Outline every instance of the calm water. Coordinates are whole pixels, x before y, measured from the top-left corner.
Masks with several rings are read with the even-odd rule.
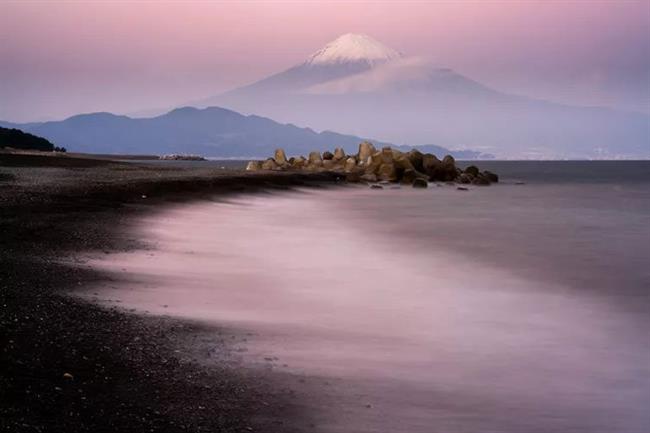
[[[502,174],[503,184],[460,191],[450,186],[373,190],[361,187],[237,197],[227,201],[208,201],[171,209],[142,220],[138,230],[156,249],[94,259],[93,266],[123,272],[130,281],[102,289],[101,299],[120,300],[125,307],[202,320],[255,332],[247,343],[246,362],[255,363],[274,358],[289,371],[333,379],[328,399],[305,404],[317,412],[315,431],[358,432],[647,432],[650,426],[650,265],[650,181],[649,162],[568,162],[564,163],[492,162],[480,165]]]

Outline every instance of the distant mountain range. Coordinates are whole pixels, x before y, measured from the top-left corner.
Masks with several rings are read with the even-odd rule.
[[[239,158],[269,157],[275,148],[282,147],[290,155],[307,154],[311,151],[342,147],[348,152],[356,152],[358,145],[364,138],[327,131],[318,133],[308,128],[301,128],[288,124],[281,124],[267,118],[251,115],[245,116],[231,110],[215,107],[201,109],[186,107],[173,110],[163,115],[151,118],[135,118],[107,113],[80,114],[61,121],[19,124],[0,122],[0,126],[20,129],[48,139],[58,146],[64,146],[70,151],[94,153],[125,154],[153,154],[182,153],[197,154],[209,157]],[[449,153],[458,158],[473,159],[481,156],[478,152],[466,151],[453,152],[435,145],[417,146],[421,151],[433,153],[439,156]],[[378,146],[390,144],[372,140]],[[407,150],[412,146],[395,146]]]
[[[352,152],[364,137],[375,137],[382,141],[369,140],[380,146],[390,142],[413,145],[436,143],[417,147],[439,155],[447,153],[466,159],[493,157],[511,159],[584,159],[650,158],[650,115],[625,112],[604,108],[568,106],[499,92],[448,69],[436,67],[419,58],[408,58],[366,35],[346,34],[331,42],[294,67],[251,84],[192,104],[206,109],[181,108],[150,118],[137,118],[107,113],[82,114],[60,121],[20,124],[0,122],[0,126],[18,128],[44,137],[73,151],[108,153],[195,153],[210,157],[260,157],[269,155],[276,147],[284,147],[289,154],[305,154],[312,150],[340,147]]]
[[[366,35],[346,34],[331,42],[298,65],[249,85],[197,102],[197,106],[218,105],[242,112],[269,116],[279,121],[305,125],[318,129],[331,129],[355,135],[377,137],[383,140],[413,144],[433,143],[453,149],[464,148],[476,149],[504,158],[650,158],[650,115],[639,113],[623,112],[605,108],[570,106],[503,93],[476,82],[450,69],[437,67],[422,59],[408,58]]]

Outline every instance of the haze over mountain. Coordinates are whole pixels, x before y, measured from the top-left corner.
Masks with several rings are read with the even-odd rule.
[[[253,113],[268,116],[280,121],[363,136],[370,136],[392,142],[413,144],[432,143],[453,149],[476,149],[504,158],[650,158],[650,116],[642,113],[624,112],[606,108],[571,106],[504,93],[481,84],[450,69],[440,67],[420,58],[408,58],[366,35],[345,34],[308,57],[303,63],[248,85],[201,101],[198,106],[219,105],[245,113]]]
[[[147,154],[192,153],[210,157],[267,157],[278,147],[283,147],[290,155],[307,154],[311,151],[341,147],[351,153],[355,152],[363,138],[326,131],[318,133],[308,128],[301,128],[288,124],[281,124],[269,119],[254,115],[245,116],[233,111],[216,107],[201,109],[185,107],[173,110],[163,115],[151,118],[135,118],[107,113],[95,113],[79,115],[60,121],[19,124],[0,122],[0,126],[21,129],[46,138],[58,145],[77,152],[120,154]],[[437,146],[430,145],[418,147],[424,152],[431,152],[441,156],[451,151]],[[480,156],[475,151],[452,152],[455,157],[471,159]],[[389,144],[373,141],[378,146]],[[402,146],[403,151],[409,147]]]

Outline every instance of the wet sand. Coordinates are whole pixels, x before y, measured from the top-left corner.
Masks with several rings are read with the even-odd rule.
[[[623,214],[599,211],[591,198],[603,194],[602,186],[580,190],[583,199],[575,199],[573,188],[519,187],[511,184],[460,192],[451,187],[375,191],[362,188],[216,199],[173,208],[140,220],[133,230],[150,246],[147,250],[88,257],[90,266],[119,276],[120,282],[92,286],[82,295],[93,302],[227,327],[240,337],[237,352],[250,367],[278,371],[281,378],[299,379],[294,389],[313,421],[315,432],[408,432],[643,432],[650,422],[645,407],[649,400],[647,326],[647,272],[640,261],[647,244],[642,229],[648,210]],[[616,188],[620,200],[646,199],[644,189],[634,185],[625,196]],[[444,203],[446,207],[430,206],[422,203]],[[612,285],[616,274],[621,286]],[[560,238],[564,249],[556,250]]]

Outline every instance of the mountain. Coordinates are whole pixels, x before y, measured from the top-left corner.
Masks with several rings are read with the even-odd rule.
[[[251,97],[260,93],[291,93],[321,83],[353,75],[402,57],[401,53],[384,46],[375,40],[365,35],[346,34],[331,42],[321,49],[309,56],[304,63],[295,66],[285,71],[268,77],[243,88],[235,90],[232,94]]]
[[[301,128],[288,124],[281,124],[267,118],[252,115],[245,116],[233,111],[217,107],[201,109],[185,107],[173,110],[163,115],[151,118],[135,118],[107,113],[96,113],[79,115],[60,121],[33,123],[19,125],[0,122],[4,126],[22,129],[46,138],[58,145],[77,152],[120,154],[152,154],[185,153],[198,154],[210,157],[268,157],[276,147],[283,147],[289,155],[306,154],[311,151],[342,147],[348,152],[355,152],[363,138],[327,131],[318,133],[308,128]],[[436,146],[422,146],[420,150],[440,155],[451,152],[446,149]],[[479,155],[475,152],[455,152],[455,156],[461,158],[473,158]],[[373,141],[378,147],[389,144]]]
[[[471,148],[490,153],[502,158],[650,158],[650,116],[640,113],[624,112],[606,108],[571,106],[504,93],[486,86],[448,68],[439,67],[419,58],[407,57],[365,35],[346,34],[331,42],[296,66],[246,86],[200,101],[197,106],[220,105],[245,113],[254,113],[271,117],[279,121],[310,126],[319,130],[330,129],[361,136],[370,136],[391,142],[434,143],[453,149]]]

